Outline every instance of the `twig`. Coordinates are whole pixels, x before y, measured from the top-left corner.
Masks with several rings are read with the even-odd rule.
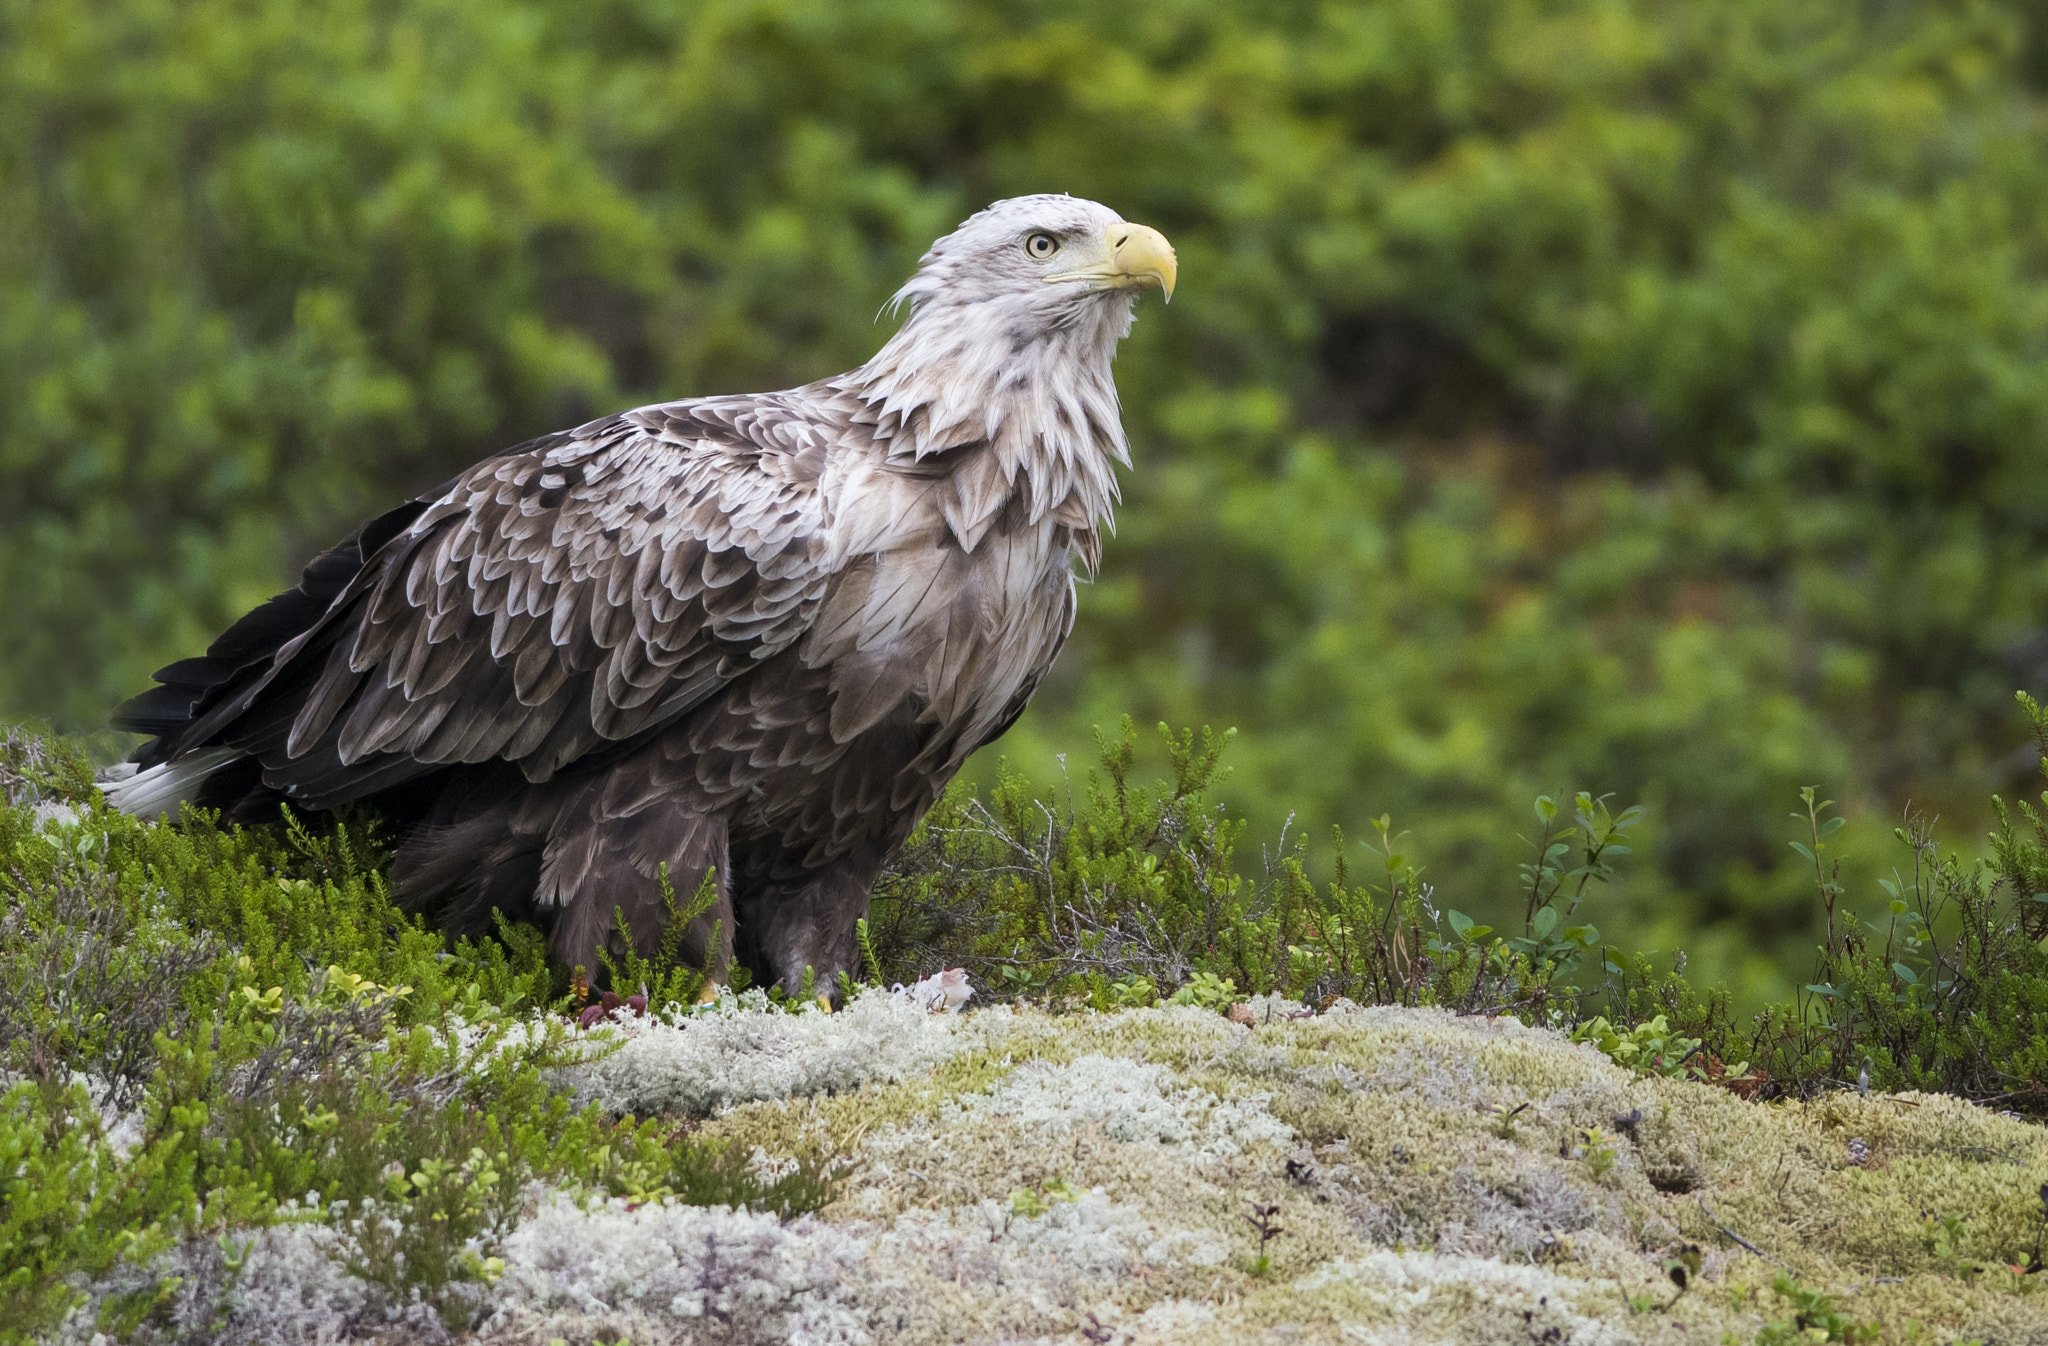
[[[1702,1212],[1713,1226],[1724,1236],[1744,1249],[1780,1268],[1789,1271],[1789,1268],[1723,1224],[1707,1205],[1704,1194],[1697,1195],[1698,1204]]]
[[[2014,1166],[2024,1166],[2025,1160],[2009,1151],[1987,1146],[1952,1146],[1942,1147],[1942,1151],[1964,1156],[1991,1156]]]

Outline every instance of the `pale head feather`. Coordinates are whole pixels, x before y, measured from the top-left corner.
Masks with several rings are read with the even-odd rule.
[[[1073,495],[1091,520],[1107,523],[1118,492],[1112,464],[1129,462],[1110,366],[1117,343],[1131,328],[1136,291],[1046,282],[1070,263],[1071,257],[1034,258],[1025,245],[1034,234],[1047,233],[1064,243],[1103,238],[1123,217],[1096,202],[1062,195],[1038,195],[998,201],[934,243],[892,303],[911,307],[910,319],[868,363],[833,382],[867,404],[892,457],[921,458],[978,442],[993,445],[1009,485],[1027,475],[1031,518],[1036,522]]]

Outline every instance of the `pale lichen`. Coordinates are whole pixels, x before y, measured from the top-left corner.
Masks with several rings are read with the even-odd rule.
[[[835,1013],[783,1013],[773,1008],[760,990],[724,997],[688,1012],[608,1021],[593,1032],[595,1042],[617,1047],[587,1063],[558,1070],[556,1082],[615,1113],[712,1112],[741,1102],[846,1091],[872,1081],[890,1082],[923,1073],[953,1056],[1001,1040],[1005,1011],[964,1016],[946,1012],[957,1005],[948,987],[918,987],[864,991]]]
[[[737,1000],[700,1017],[621,1029],[626,1048],[571,1077],[578,1090],[619,1110],[713,1112],[702,1132],[743,1145],[759,1172],[775,1172],[795,1152],[836,1154],[850,1169],[839,1199],[819,1216],[781,1226],[769,1215],[537,1194],[521,1223],[481,1253],[503,1267],[474,1293],[481,1335],[510,1342],[957,1341],[1295,1342],[1752,1342],[1772,1322],[1797,1330],[1795,1307],[1772,1287],[1788,1274],[1887,1341],[2048,1343],[2048,1292],[2007,1265],[2048,1250],[2048,1131],[1940,1096],[1838,1094],[1803,1104],[1757,1105],[1699,1083],[1633,1076],[1593,1050],[1511,1020],[1344,1006],[1314,1016],[1282,1001],[1255,1004],[1249,1026],[1191,1008],[1057,1016],[1005,1010],[950,1017],[879,995],[857,998],[842,1015],[786,1015]],[[195,1280],[233,1293],[228,1336],[259,1324],[280,1342],[425,1335],[417,1306],[379,1301],[343,1271],[336,1229],[314,1223],[262,1233],[233,1286],[182,1251]],[[1683,1295],[1668,1271],[1695,1256]]]

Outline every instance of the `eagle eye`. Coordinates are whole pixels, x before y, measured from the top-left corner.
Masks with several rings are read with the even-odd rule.
[[[1028,255],[1035,260],[1045,260],[1054,255],[1059,249],[1060,245],[1058,240],[1049,233],[1038,232],[1030,235],[1025,242],[1025,249]]]

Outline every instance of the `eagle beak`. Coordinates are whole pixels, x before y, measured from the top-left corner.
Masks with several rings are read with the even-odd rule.
[[[1125,289],[1157,284],[1170,304],[1177,276],[1176,258],[1172,246],[1159,231],[1143,225],[1119,222],[1108,230],[1104,239],[1109,248],[1109,259],[1102,264],[1042,277],[1048,283],[1087,281],[1095,289]]]
[[[1165,302],[1171,302],[1177,275],[1176,257],[1172,246],[1160,232],[1145,225],[1124,223],[1111,230],[1114,274],[1128,279],[1125,283],[1135,285],[1156,284],[1161,288]]]

